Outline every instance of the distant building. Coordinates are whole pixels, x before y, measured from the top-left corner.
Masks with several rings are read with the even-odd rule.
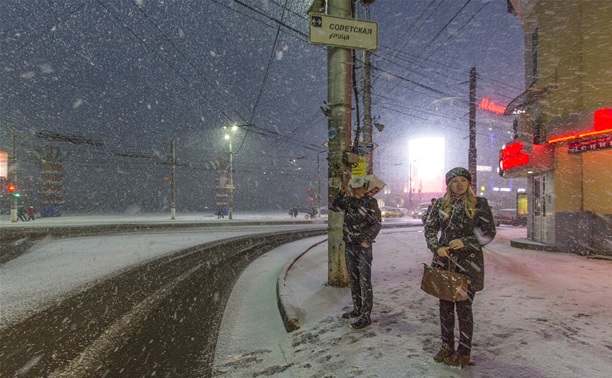
[[[505,177],[528,177],[528,238],[554,247],[563,252],[612,255],[612,198],[610,184],[612,172],[612,76],[610,66],[612,26],[612,2],[608,0],[508,0],[508,9],[520,18],[525,36],[525,55],[526,91],[506,106],[506,114],[518,114],[514,126],[514,137],[500,152],[500,173]]]

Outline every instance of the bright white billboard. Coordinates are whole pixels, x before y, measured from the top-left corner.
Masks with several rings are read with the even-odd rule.
[[[445,192],[444,174],[445,151],[445,141],[443,137],[428,137],[409,140],[408,151],[409,159],[411,165],[409,174],[411,178],[412,186],[414,192],[430,193],[435,192]]]

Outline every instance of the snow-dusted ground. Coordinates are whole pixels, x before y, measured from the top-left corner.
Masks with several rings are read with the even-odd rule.
[[[176,224],[197,222],[200,223],[228,223],[232,222],[237,223],[248,221],[306,221],[305,217],[305,213],[299,213],[297,218],[291,218],[288,214],[288,210],[279,210],[275,211],[234,211],[232,221],[226,215],[223,219],[219,219],[210,212],[194,213],[188,213],[176,212],[174,221],[170,219],[170,213],[166,214],[154,213],[141,213],[137,211],[128,211],[124,213],[110,214],[98,214],[76,213],[65,212],[59,217],[37,218],[33,221],[25,221],[11,222],[9,214],[2,214],[0,217],[0,227],[41,227],[110,224],[141,223],[151,224],[170,223]],[[321,217],[326,220],[326,214]]]
[[[0,327],[5,327],[79,289],[93,284],[109,275],[118,273],[137,264],[150,261],[181,249],[221,239],[251,234],[308,227],[325,227],[326,215],[313,221],[304,219],[304,213],[292,219],[285,210],[261,212],[235,212],[231,221],[227,216],[221,220],[209,214],[190,213],[186,214],[178,213],[175,220],[171,220],[169,214],[69,214],[54,218],[42,218],[26,222],[10,222],[7,214],[1,215],[0,224],[2,228],[57,227],[85,225],[129,224],[160,224],[195,223],[216,226],[199,228],[175,228],[166,230],[64,239],[47,238],[39,242],[25,254],[0,266]],[[420,222],[417,219],[391,219],[387,222]],[[266,222],[289,222],[285,224],[266,224]]]
[[[224,317],[215,360],[216,374],[229,377],[275,376],[282,377],[515,377],[523,378],[566,377],[612,377],[612,325],[609,318],[612,305],[612,261],[588,259],[578,255],[522,250],[510,247],[509,240],[526,236],[525,228],[501,226],[496,240],[485,248],[486,273],[485,290],[477,294],[474,305],[475,326],[473,352],[474,365],[462,370],[433,362],[432,357],[440,346],[437,300],[419,290],[423,263],[432,260],[419,227],[383,230],[374,246],[373,279],[375,301],[372,326],[354,331],[340,315],[349,308],[350,295],[348,290],[324,286],[327,279],[327,244],[323,243],[305,254],[290,271],[289,282],[300,317],[301,329],[286,334],[276,305],[275,288],[277,278],[288,257],[297,255],[321,239],[314,238],[287,245],[261,257],[247,268],[234,288]]]
[[[486,247],[486,288],[477,294],[474,307],[475,325],[473,356],[476,365],[460,370],[434,363],[431,357],[439,346],[439,328],[436,301],[419,290],[423,262],[431,261],[420,227],[384,229],[375,244],[373,278],[375,294],[374,323],[364,330],[352,330],[340,315],[350,303],[348,290],[324,286],[327,279],[327,244],[323,243],[305,254],[290,272],[289,282],[300,317],[301,328],[291,333],[285,332],[276,303],[276,280],[287,262],[324,237],[312,238],[283,246],[261,257],[248,267],[234,288],[224,316],[215,362],[218,374],[229,377],[275,376],[282,377],[606,377],[612,376],[612,326],[609,320],[612,307],[612,262],[608,260],[591,260],[578,255],[522,250],[510,247],[509,240],[526,236],[525,229],[501,226],[495,241]],[[247,226],[224,225],[215,228],[178,230],[42,241],[27,253],[0,266],[0,318],[4,326],[77,289],[132,265],[193,245],[221,238],[293,227],[289,225]],[[267,214],[236,215],[237,220],[286,220],[285,212]],[[97,217],[62,218],[63,224],[102,224],[104,219]],[[59,219],[48,218],[9,226],[14,227],[42,225]],[[140,215],[130,219],[120,217],[121,222],[155,222],[154,215],[145,219]],[[176,221],[203,221],[196,216],[179,216]],[[118,223],[117,217],[108,216],[107,223]],[[228,222],[210,217],[205,217],[212,222]],[[167,216],[159,216],[159,222],[168,222]]]
[[[274,221],[291,219],[287,214],[279,212],[236,214],[233,221],[208,217],[204,219],[198,214],[179,215],[174,222],[164,215],[87,215],[37,219],[29,222],[8,223],[9,227],[40,227],[132,223],[161,223],[180,222],[217,223],[218,227],[188,228],[181,228],[158,231],[60,239],[48,238],[39,242],[23,255],[0,266],[0,327],[5,327],[81,288],[91,285],[104,278],[134,266],[182,249],[216,240],[251,234],[308,227],[326,227],[321,223],[317,224],[279,225],[239,225],[241,221]],[[8,225],[2,222],[2,228]]]

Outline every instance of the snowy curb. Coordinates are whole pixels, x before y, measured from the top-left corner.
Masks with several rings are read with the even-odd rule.
[[[290,288],[287,281],[288,275],[290,270],[297,261],[305,254],[312,249],[320,244],[327,242],[327,238],[314,244],[290,261],[283,269],[277,281],[277,302],[280,314],[283,320],[284,325],[287,332],[291,332],[300,328],[299,320],[296,308],[293,304],[292,300],[294,299]]]

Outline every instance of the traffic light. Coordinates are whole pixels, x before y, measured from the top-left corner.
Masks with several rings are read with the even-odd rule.
[[[313,203],[315,199],[316,195],[316,194],[311,186],[310,186],[307,188],[307,192],[309,197],[309,202]]]
[[[9,193],[10,194],[15,197],[20,197],[20,195],[16,190],[16,185],[9,183],[6,188]]]

